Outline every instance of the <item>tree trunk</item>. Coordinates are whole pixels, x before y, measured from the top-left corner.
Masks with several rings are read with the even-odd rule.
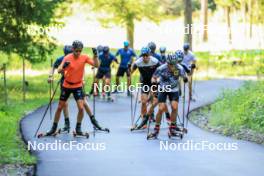
[[[249,20],[250,24],[249,33],[249,37],[252,38],[253,26],[253,9],[252,11],[253,7],[252,8],[254,1],[252,0],[249,1],[249,7],[248,5],[249,9],[249,16],[250,14]]]
[[[25,76],[25,59],[23,56],[23,79],[22,83],[23,97],[23,102],[25,102],[26,98],[26,89]]]
[[[246,4],[245,0],[244,0],[242,1],[241,2],[241,7],[243,15],[243,19],[244,31],[243,30],[245,38],[246,38],[247,34],[247,17]]]
[[[134,48],[134,20],[132,19],[128,19],[126,27],[127,31],[127,40],[129,41],[131,49],[132,48]]]
[[[184,41],[185,43],[189,43],[190,45],[190,49],[192,49],[192,1],[190,0],[184,0],[184,26],[185,30],[184,35]]]
[[[208,0],[201,0],[201,20],[203,24],[203,42],[207,42],[208,40]]]
[[[230,14],[231,12],[231,8],[229,5],[226,9],[227,13],[226,12],[227,18],[227,22],[228,32],[228,36],[229,44],[232,44],[232,37],[231,22]]]
[[[8,103],[8,99],[7,88],[6,73],[6,64],[4,64],[3,66],[3,70],[4,76],[3,74],[4,79],[3,77],[4,81],[4,93],[5,105],[9,104]]]

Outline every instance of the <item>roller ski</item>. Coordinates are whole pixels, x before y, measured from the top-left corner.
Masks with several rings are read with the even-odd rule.
[[[78,126],[74,132],[73,130],[73,136],[76,137],[86,137],[88,140],[89,137],[89,133],[87,132],[82,132],[80,126],[78,129]]]
[[[170,139],[175,137],[179,137],[181,140],[183,137],[183,131],[182,133],[181,129],[176,126],[171,126],[168,133],[168,136]]]
[[[158,137],[159,132],[159,128],[157,126],[156,128],[155,126],[154,131],[155,132],[148,134],[147,139],[148,140],[153,139],[157,139]]]
[[[96,121],[95,117],[91,117],[91,123],[93,124],[95,131],[103,131],[108,133],[111,131],[107,128],[103,128],[99,125],[97,119]]]
[[[46,137],[51,136],[56,137],[58,133],[59,135],[61,131],[59,130],[61,129],[57,130],[57,126],[54,126],[53,124],[53,126],[50,131],[49,131],[45,133],[39,133],[37,136],[37,138]]]
[[[150,118],[146,115],[144,115],[142,120],[140,124],[141,125],[136,126],[138,125],[136,125],[130,129],[130,131],[143,130],[147,128],[147,123],[149,119]]]

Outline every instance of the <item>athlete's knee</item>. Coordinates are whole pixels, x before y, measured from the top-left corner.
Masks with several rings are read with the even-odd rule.
[[[164,104],[160,104],[158,109],[159,109],[160,112],[164,112],[165,110],[165,105]]]
[[[60,101],[57,108],[58,109],[56,110],[61,112],[66,106],[65,107],[65,102],[64,101]]]
[[[106,79],[105,82],[106,85],[110,85],[110,79]]]
[[[176,103],[174,104],[172,104],[171,109],[173,111],[177,111],[178,109],[178,104]]]

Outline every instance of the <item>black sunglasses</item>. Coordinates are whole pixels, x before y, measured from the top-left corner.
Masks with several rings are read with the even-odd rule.
[[[74,50],[77,54],[77,52],[82,52],[82,49],[78,49]]]

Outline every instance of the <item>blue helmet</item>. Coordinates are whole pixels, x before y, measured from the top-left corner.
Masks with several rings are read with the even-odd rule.
[[[74,49],[78,48],[82,49],[83,47],[83,43],[81,41],[77,40],[75,40],[74,42],[73,40],[72,47]]]
[[[124,41],[124,47],[128,47],[129,45],[129,41]]]
[[[108,46],[104,46],[103,48],[103,52],[104,54],[109,53],[109,47]]]
[[[165,53],[166,51],[166,47],[160,47],[160,53]]]
[[[149,55],[150,53],[150,49],[147,47],[143,47],[141,50],[141,55]]]
[[[182,62],[183,58],[184,58],[184,54],[181,50],[177,50],[175,53],[176,59],[177,57],[178,62]]]
[[[166,58],[166,62],[171,65],[176,65],[178,62],[177,58],[175,54],[168,54]]]
[[[98,45],[97,48],[96,48],[98,53],[101,53],[102,52],[104,47],[102,45]]]
[[[190,44],[189,43],[185,43],[183,47],[184,50],[186,51],[190,49]]]
[[[151,51],[152,52],[154,53],[156,49],[156,44],[154,42],[150,42],[149,44],[148,42],[148,47]]]
[[[64,55],[68,55],[68,54],[72,53],[72,46],[70,45],[65,45],[63,49],[64,53]]]

